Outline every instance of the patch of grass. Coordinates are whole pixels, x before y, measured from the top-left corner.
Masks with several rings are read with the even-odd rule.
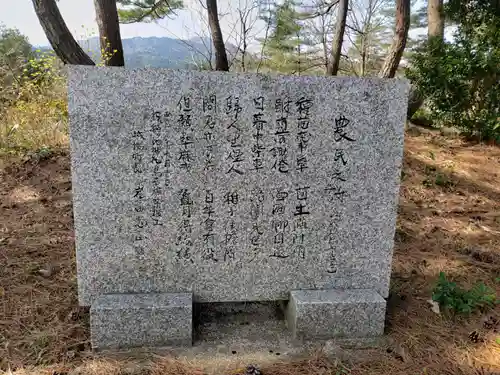
[[[438,187],[439,186],[447,188],[453,187],[455,185],[453,181],[449,178],[449,176],[443,173],[437,173],[435,179],[435,183]]]
[[[437,168],[433,166],[426,165],[424,171],[424,172],[427,177],[421,182],[425,187],[430,188],[434,186],[434,185],[439,186],[445,188],[450,188],[456,185],[451,179],[447,173],[437,172]],[[435,154],[431,152],[431,159],[435,160]]]
[[[5,154],[21,154],[40,150],[57,149],[68,145],[67,106],[63,90],[55,87],[53,91],[34,94],[28,97],[24,100],[19,100],[12,106],[6,109],[0,118],[0,153]]]
[[[476,283],[471,289],[467,290],[461,288],[454,282],[449,281],[446,277],[445,273],[441,272],[436,286],[433,291],[432,299],[437,302],[442,308],[453,311],[455,313],[467,315],[477,310],[484,310],[493,307],[497,302],[495,291],[487,286],[483,283]]]
[[[17,84],[13,87],[7,88],[16,93],[15,100],[9,102],[6,106],[0,107],[0,156],[7,155],[22,156],[29,153],[38,153],[38,150],[57,149],[67,146],[68,142],[66,83],[66,76],[55,55],[47,55],[29,60],[29,67],[24,68],[23,75],[16,80]]]

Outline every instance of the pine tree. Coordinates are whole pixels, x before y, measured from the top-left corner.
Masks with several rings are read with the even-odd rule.
[[[264,45],[264,56],[268,69],[275,70],[284,73],[288,73],[299,74],[305,70],[304,62],[304,44],[301,38],[302,27],[300,21],[303,14],[296,10],[296,5],[293,0],[287,0],[282,4],[272,6],[262,18],[268,25],[270,32],[266,40],[261,41]]]
[[[121,6],[118,12],[121,23],[152,22],[166,17],[175,12],[175,10],[183,8],[183,4],[182,0],[116,0]]]

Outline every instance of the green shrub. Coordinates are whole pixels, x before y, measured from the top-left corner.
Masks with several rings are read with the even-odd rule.
[[[500,5],[488,0],[468,1],[449,0],[446,10],[448,18],[458,26],[453,35],[453,42],[444,42],[438,39],[432,39],[412,56],[411,68],[407,70],[407,76],[418,88],[425,98],[434,120],[442,125],[452,125],[458,127],[466,134],[478,136],[482,139],[500,140]]]
[[[32,47],[28,41],[27,37],[23,35],[16,28],[7,28],[0,24],[0,112],[12,103],[16,101],[19,89],[22,83],[21,74],[22,70],[26,63],[32,56]]]
[[[60,65],[60,61],[56,58],[54,54],[49,52],[38,55],[27,62],[18,79],[16,99],[1,110],[0,123],[0,154],[25,153],[48,149],[57,149],[66,146],[68,142],[66,84],[66,78]]]
[[[485,309],[494,306],[497,302],[496,295],[494,291],[483,283],[479,283],[475,285],[469,290],[465,290],[461,288],[454,282],[447,280],[446,276],[442,271],[439,276],[439,279],[433,291],[432,299],[439,303],[440,307],[459,314],[469,314],[478,309]]]

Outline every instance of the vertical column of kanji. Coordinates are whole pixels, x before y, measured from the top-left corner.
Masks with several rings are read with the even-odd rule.
[[[192,104],[191,96],[187,95],[182,95],[177,104],[177,122],[179,130],[179,153],[178,155],[179,167],[187,172],[191,171],[193,166],[195,145],[194,146],[195,139],[193,131]]]
[[[224,254],[223,261],[230,261],[235,259],[235,251],[237,247],[238,243],[238,224],[235,219],[236,211],[238,207],[239,199],[239,195],[238,191],[234,190],[226,193],[225,198],[225,206],[227,210],[228,218],[225,223],[224,234],[224,241],[223,245],[224,249]]]
[[[253,169],[251,170],[258,174],[264,167],[263,153],[265,152],[265,146],[262,139],[264,134],[264,129],[268,123],[264,117],[264,108],[265,100],[263,96],[260,96],[253,99],[254,106],[253,111],[254,109],[252,124],[252,137],[254,142],[251,149],[252,155]]]
[[[203,234],[203,248],[202,259],[206,261],[218,262],[218,258],[216,252],[216,236],[214,230],[214,226],[216,221],[214,205],[215,201],[213,190],[207,189],[205,192],[203,212],[204,217]]]
[[[348,135],[348,127],[351,122],[344,115],[340,115],[335,121],[334,134],[335,147],[334,160],[334,167],[330,174],[330,180],[324,190],[329,197],[330,202],[332,202],[336,205],[343,204],[349,193],[344,189],[344,184],[347,180],[348,167],[348,163],[346,151],[344,147],[345,142],[353,142],[356,140]],[[340,210],[331,209],[328,224],[328,230],[324,239],[326,240],[328,254],[327,272],[333,274],[337,272],[336,241],[336,236],[338,223],[342,219]]]
[[[167,111],[163,113],[163,116],[159,111],[158,113],[161,119],[161,122],[165,130],[163,134],[163,157],[164,163],[163,176],[164,174],[163,183],[166,192],[170,191],[171,187],[171,180],[173,169],[173,164],[172,160],[174,140],[170,139],[172,126],[172,114]]]
[[[263,241],[264,227],[261,221],[261,219],[264,213],[264,208],[265,194],[262,188],[256,186],[250,193],[250,215],[252,222],[252,228],[249,235],[249,240],[251,247],[251,257],[250,262],[254,260],[262,251]]]
[[[146,238],[145,229],[147,227],[148,223],[146,215],[146,198],[145,193],[146,173],[146,167],[144,159],[144,155],[147,149],[146,138],[143,131],[137,130],[132,131],[132,145],[133,151],[131,156],[132,160],[132,171],[135,177],[136,182],[133,188],[132,194],[134,214],[134,224],[132,234],[132,242],[136,257],[143,257],[145,253],[144,242]]]
[[[311,138],[310,127],[310,111],[313,105],[313,100],[302,96],[296,101],[297,123],[297,134],[296,139],[297,143],[296,170],[300,172],[304,172],[304,170],[308,168],[307,150],[310,138]]]
[[[306,180],[301,175],[308,167],[307,150],[309,141],[311,137],[310,111],[313,106],[313,99],[302,96],[295,102],[296,110],[296,129],[297,133],[296,138],[297,145],[296,156],[296,168],[299,180]],[[296,257],[304,259],[306,255],[306,244],[308,224],[307,218],[309,214],[308,203],[310,188],[308,185],[301,185],[296,188],[296,208],[294,212],[293,229],[293,248],[291,254]]]
[[[310,186],[303,185],[295,189],[296,191],[296,205],[294,213],[293,242],[292,256],[304,259],[306,255],[306,249],[305,245],[307,225],[307,217],[310,213],[308,206],[308,195]]]
[[[276,117],[274,146],[271,150],[274,159],[274,163],[272,169],[282,173],[288,173],[290,166],[288,152],[288,140],[290,133],[288,129],[288,119],[290,112],[290,107],[291,101],[287,95],[285,98],[277,98],[275,101],[275,107]]]
[[[264,160],[263,155],[266,149],[263,139],[264,135],[264,129],[268,126],[268,122],[265,118],[264,112],[265,106],[265,98],[261,96],[253,98],[252,136],[253,142],[251,149],[253,167],[251,171],[258,177],[264,169]],[[264,228],[262,222],[262,217],[264,213],[264,207],[265,195],[263,189],[257,186],[250,193],[250,213],[252,229],[249,235],[249,240],[251,247],[251,259],[248,261],[253,261],[262,251],[262,239],[264,232]]]
[[[181,210],[181,218],[179,226],[178,226],[176,242],[176,256],[177,260],[190,263],[194,263],[193,252],[193,237],[192,239],[193,228],[192,221],[193,205],[192,193],[188,188],[182,189],[178,192],[178,199]]]
[[[204,153],[203,170],[208,174],[214,171],[215,166],[214,151],[216,144],[214,134],[215,128],[217,124],[217,98],[214,93],[204,97],[202,105],[203,117],[203,131]],[[215,232],[216,216],[216,197],[213,190],[210,186],[205,190],[203,212],[203,222],[202,226],[203,238],[203,242],[202,259],[214,263],[219,261],[219,257],[217,253],[217,237]]]
[[[230,96],[225,99],[224,113],[229,117],[229,123],[226,128],[227,140],[229,148],[226,158],[226,162],[229,164],[226,168],[226,173],[232,176],[237,175],[243,175],[244,171],[243,167],[244,157],[242,139],[242,127],[240,123],[240,116],[243,109],[240,104],[240,100],[239,96]]]
[[[176,108],[177,130],[179,135],[178,144],[178,155],[177,159],[178,173],[184,173],[179,180],[186,181],[183,177],[189,176],[194,164],[195,148],[195,140],[193,126],[193,102],[191,96],[183,94],[178,101]],[[175,244],[176,244],[176,259],[183,262],[194,263],[193,244],[194,246],[193,233],[193,226],[194,204],[192,188],[188,186],[182,187],[177,191],[177,198],[180,210],[180,222],[178,225]]]
[[[270,151],[274,161],[271,169],[279,173],[286,174],[290,172],[290,165],[288,151],[288,145],[290,133],[288,126],[289,115],[291,110],[290,106],[292,102],[288,96],[276,98],[274,103],[275,109],[274,146]],[[286,208],[286,204],[289,193],[286,188],[278,188],[273,196],[273,204],[271,226],[274,234],[273,237],[272,252],[270,257],[281,259],[290,257],[289,249],[286,248],[286,242],[287,234],[290,230],[289,225],[289,220],[285,217]]]
[[[243,108],[240,104],[240,96],[229,96],[225,98],[224,108],[224,112],[228,119],[228,124],[225,130],[226,131],[227,149],[224,168],[230,179],[229,184],[233,181],[238,181],[238,176],[244,175],[245,171],[243,165],[245,158],[243,150],[243,137],[241,119],[240,119]],[[239,237],[238,233],[240,229],[239,222],[235,220],[239,201],[243,195],[236,189],[231,188],[224,194],[224,199],[225,209],[227,210],[228,216],[224,224],[224,238],[223,242],[224,254],[223,259],[226,261],[234,260],[236,255],[235,252],[238,246],[238,241]]]
[[[216,140],[214,138],[214,131],[217,124],[217,98],[215,94],[211,94],[204,97],[203,100],[203,129],[204,151],[204,166],[203,168],[205,172],[213,172],[215,167],[214,153],[214,149],[216,144]]]
[[[289,194],[285,189],[277,189],[276,193],[273,197],[272,220],[271,222],[274,235],[273,238],[272,252],[270,257],[281,258],[288,258],[290,255],[286,248],[286,235],[288,231],[289,222],[285,215],[286,211],[286,205]]]
[[[161,112],[157,111],[153,113],[153,117],[150,128],[151,150],[152,177],[151,184],[151,199],[150,220],[153,226],[159,226],[163,225],[162,219],[163,213],[162,200],[163,186],[161,179],[163,178],[164,162],[163,143],[162,128],[166,123],[168,117],[163,116]]]

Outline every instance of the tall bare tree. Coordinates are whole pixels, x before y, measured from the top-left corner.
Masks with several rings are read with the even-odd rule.
[[[54,0],[32,0],[35,12],[50,44],[58,57],[66,64],[87,65],[95,65],[92,59],[87,55],[76,41],[67,27]]]
[[[444,36],[444,25],[445,27],[443,8],[443,0],[428,0],[427,12],[428,18],[428,38],[438,37],[442,40]]]
[[[105,65],[110,66],[124,66],[124,56],[122,42],[120,34],[120,30],[119,21],[116,3],[116,0],[94,0],[97,22],[99,30],[100,38],[101,51]]]
[[[206,0],[206,4],[207,8],[209,24],[213,43],[215,51],[215,69],[221,71],[229,71],[229,65],[225,47],[225,43],[223,38],[221,29],[219,21],[217,6],[217,0]]]
[[[355,74],[362,76],[378,73],[383,62],[383,58],[387,52],[387,46],[384,45],[391,39],[394,25],[394,0],[351,0],[351,10],[349,14],[346,34],[352,44],[349,51],[349,59]]]
[[[237,10],[238,15],[237,26],[239,26],[239,31],[236,32],[235,40],[237,45],[237,55],[232,57],[232,60],[239,60],[240,70],[244,72],[248,70],[248,49],[251,38],[256,36],[252,31],[258,19],[258,14],[257,10],[259,6],[258,1],[250,0],[251,1],[239,2]]]
[[[335,25],[333,12],[334,6],[323,9],[325,4],[323,0],[316,0],[313,6],[316,11],[311,16],[306,18],[306,22],[303,28],[306,33],[308,33],[313,45],[318,45],[320,49],[319,51],[320,63],[324,70],[325,75],[328,70],[328,66],[331,56],[330,49],[331,51],[333,29]]]
[[[337,75],[340,63],[341,53],[345,29],[348,9],[348,0],[338,0],[337,21],[332,46],[331,57],[327,67],[327,75]]]
[[[305,61],[306,69],[312,69],[316,71],[320,66],[324,74],[328,74],[328,66],[332,56],[331,52],[332,48],[335,29],[337,25],[335,21],[339,0],[314,0],[308,4],[300,3],[300,9],[299,18],[301,21],[301,28],[300,30],[302,42],[305,46]]]
[[[398,67],[406,45],[410,23],[410,0],[396,0],[396,24],[395,33],[390,50],[382,67],[379,73],[379,77],[386,78],[392,78],[394,77]]]

